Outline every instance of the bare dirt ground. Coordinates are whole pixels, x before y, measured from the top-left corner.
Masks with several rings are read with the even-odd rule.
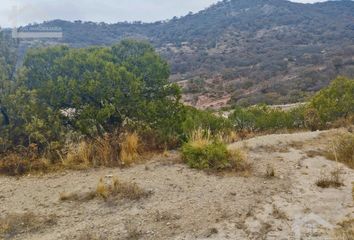
[[[354,182],[354,171],[314,153],[328,148],[328,140],[338,129],[325,132],[311,132],[263,136],[230,145],[230,149],[241,147],[248,149],[248,157],[253,165],[253,172],[248,176],[238,176],[232,175],[218,176],[191,169],[177,161],[178,153],[170,153],[169,157],[160,156],[146,163],[126,169],[106,169],[59,173],[42,176],[28,176],[17,179],[10,177],[0,177],[0,217],[8,214],[30,212],[37,215],[55,217],[55,224],[46,225],[29,232],[25,229],[14,236],[2,236],[6,239],[22,239],[43,240],[66,239],[180,239],[301,239],[339,239],[332,234],[338,223],[354,217],[354,206],[352,196],[352,182]],[[83,192],[95,189],[100,178],[114,175],[125,181],[135,182],[144,189],[153,192],[149,197],[135,201],[128,200],[106,201],[101,200],[62,202],[59,198],[61,192]],[[320,189],[315,183],[324,173],[328,173],[339,166],[345,185],[339,188]],[[266,177],[266,170],[273,168],[275,172],[275,177]]]

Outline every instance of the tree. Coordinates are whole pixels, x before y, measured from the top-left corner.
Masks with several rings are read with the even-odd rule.
[[[16,89],[4,99],[8,110],[9,124],[0,136],[8,139],[10,143],[27,146],[32,143],[45,147],[52,143],[65,141],[65,133],[73,131],[88,137],[93,137],[121,129],[128,122],[135,122],[159,131],[164,135],[181,133],[180,123],[183,119],[183,108],[180,102],[180,90],[176,85],[168,83],[169,71],[168,64],[157,55],[152,47],[146,43],[134,41],[124,41],[112,47],[97,47],[78,49],[73,49],[63,46],[36,49],[32,49],[27,55],[24,62],[24,66],[16,82]]]
[[[337,77],[328,87],[323,89],[313,97],[311,101],[310,106],[316,109],[322,122],[323,123],[330,122],[337,119],[342,117],[346,117],[354,113],[354,80],[343,77]]]

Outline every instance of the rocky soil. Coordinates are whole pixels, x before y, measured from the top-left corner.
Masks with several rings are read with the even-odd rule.
[[[147,162],[127,169],[104,169],[56,173],[43,176],[27,176],[19,178],[0,176],[0,218],[12,214],[32,213],[37,216],[52,218],[51,224],[44,224],[34,229],[24,229],[12,235],[0,234],[5,239],[53,240],[61,239],[170,239],[301,239],[337,239],[334,233],[340,222],[354,218],[354,207],[352,195],[352,182],[354,182],[354,171],[341,164],[326,159],[320,153],[327,149],[329,140],[339,129],[323,132],[310,132],[262,136],[231,144],[229,148],[245,148],[248,152],[248,159],[253,164],[252,172],[244,174],[235,174],[215,175],[190,169],[178,160],[178,154],[172,152],[167,156],[158,156]],[[60,193],[82,193],[95,190],[100,178],[109,179],[113,176],[128,182],[135,182],[143,189],[151,192],[149,197],[138,200],[105,200],[98,198],[86,201],[60,201]],[[317,180],[339,167],[344,186],[337,188],[321,188],[315,185]],[[267,176],[267,171],[274,170],[275,177]]]

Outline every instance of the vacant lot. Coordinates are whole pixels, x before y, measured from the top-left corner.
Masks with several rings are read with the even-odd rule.
[[[125,169],[104,169],[75,172],[66,172],[41,176],[28,176],[20,178],[0,177],[0,239],[31,239],[35,240],[68,239],[246,239],[287,239],[299,232],[304,239],[323,239],[333,237],[340,223],[354,218],[354,209],[352,191],[352,182],[354,182],[354,171],[341,164],[328,160],[321,155],[327,148],[329,140],[338,130],[263,136],[230,145],[230,148],[241,147],[248,150],[248,157],[253,166],[252,171],[246,174],[235,174],[215,175],[190,169],[184,164],[180,163],[178,154],[173,152],[163,156],[157,156],[144,164]],[[110,182],[115,176],[124,182],[133,183],[148,195],[136,200],[122,197],[105,199],[100,197],[67,199],[63,200],[63,196],[83,195],[95,191],[101,178],[103,182]],[[323,188],[316,185],[317,180],[325,177],[335,170],[339,171],[341,181],[345,185],[337,187]],[[28,218],[30,217],[41,223],[35,225]],[[22,223],[23,229],[17,229]]]

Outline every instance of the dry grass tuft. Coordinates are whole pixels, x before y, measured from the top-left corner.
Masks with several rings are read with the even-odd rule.
[[[66,157],[62,162],[64,167],[69,169],[80,170],[92,167],[104,166],[108,167],[119,166],[128,166],[135,162],[139,157],[138,151],[139,149],[139,136],[135,133],[126,133],[122,134],[106,134],[105,136],[97,138],[93,140],[82,140],[80,143],[69,146]]]
[[[204,130],[200,128],[191,133],[191,135],[189,139],[190,145],[195,148],[202,148],[212,143],[212,139],[210,130]]]
[[[22,214],[10,214],[1,218],[0,219],[0,238],[8,239],[12,238],[17,235],[37,231],[45,227],[50,226],[56,224],[56,216],[52,215],[48,217],[39,216],[32,213],[24,213]]]
[[[269,164],[268,163],[266,170],[266,176],[267,178],[271,178],[275,177],[275,170],[273,165]]]
[[[62,201],[78,201],[80,202],[89,201],[95,198],[96,196],[96,192],[94,191],[88,191],[90,192],[80,193],[70,193],[64,192],[60,193],[59,200]]]
[[[316,185],[319,187],[324,188],[331,188],[329,187],[337,188],[343,186],[344,186],[343,180],[341,179],[340,174],[340,169],[335,169],[337,170],[332,171],[329,176],[322,173],[322,176],[316,181]]]
[[[335,233],[336,239],[345,240],[350,240],[354,239],[354,219],[351,219],[338,224],[339,226],[340,227],[336,229]]]
[[[83,193],[60,193],[59,199],[62,201],[81,201],[79,202],[89,201],[95,198],[100,198],[105,200],[112,199],[120,199],[139,200],[143,198],[147,197],[152,193],[147,191],[146,191],[139,187],[136,183],[124,182],[115,177],[113,177],[110,183],[105,182],[103,178],[100,179],[95,190]]]
[[[128,133],[123,136],[123,137],[122,141],[120,145],[121,147],[120,155],[120,160],[122,165],[128,166],[135,162],[139,157],[138,151],[139,145],[139,137],[137,133]]]
[[[281,210],[277,207],[274,205],[273,204],[273,209],[272,214],[275,219],[279,219],[288,220],[288,217],[285,212]]]
[[[120,198],[125,199],[134,200],[138,200],[145,197],[149,196],[149,192],[146,191],[139,187],[136,183],[124,182],[115,177],[113,177],[112,182],[112,184],[107,187],[109,192],[111,196]]]
[[[333,160],[336,160],[345,164],[350,168],[354,168],[354,134],[352,133],[347,133],[337,137],[334,141],[331,148],[332,148],[332,152],[331,153],[330,152],[328,157]]]
[[[27,148],[19,147],[16,149],[7,153],[2,153],[0,156],[0,174],[3,174],[12,176],[19,175],[23,175],[29,172],[39,173],[42,172],[47,172],[49,169],[49,160],[44,159],[42,155],[38,153],[38,149],[36,145],[33,144]]]
[[[229,150],[230,156],[230,160],[229,160],[231,167],[232,170],[239,172],[251,172],[252,168],[252,165],[248,160],[246,152],[241,149],[232,149],[234,150]]]
[[[94,157],[94,148],[92,143],[85,141],[81,141],[79,144],[70,146],[67,156],[63,161],[64,168],[65,167],[71,169],[82,170],[80,169],[85,169],[89,168],[92,164]]]

